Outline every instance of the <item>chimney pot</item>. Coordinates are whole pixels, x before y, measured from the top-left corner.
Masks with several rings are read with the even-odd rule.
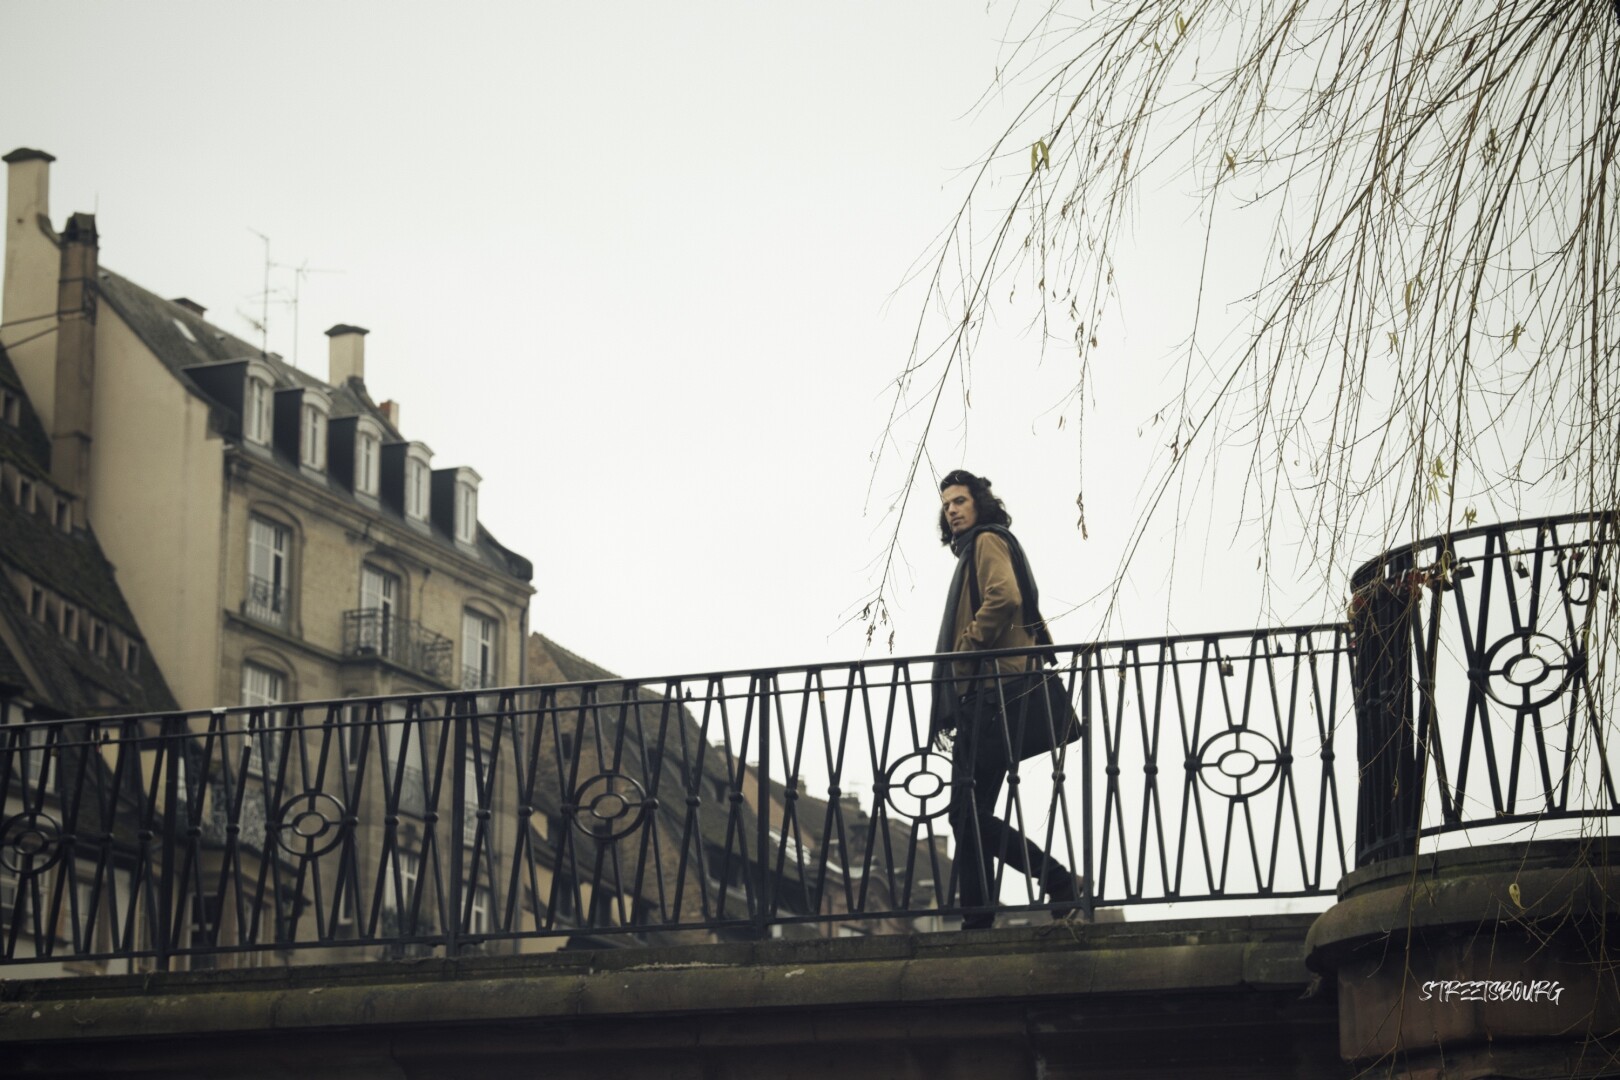
[[[364,328],[339,323],[326,331],[329,341],[329,384],[339,387],[352,378],[364,382],[364,340],[369,331]]]

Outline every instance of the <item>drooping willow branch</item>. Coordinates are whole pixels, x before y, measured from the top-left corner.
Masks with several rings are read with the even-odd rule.
[[[1449,0],[1273,0],[1252,5],[1202,0],[1053,5],[1017,44],[1015,82],[1029,94],[970,178],[964,202],[922,271],[928,293],[874,458],[873,487],[889,491],[894,526],[866,615],[886,618],[904,509],[941,435],[967,419],[966,379],[986,318],[1009,280],[1032,281],[1043,351],[1068,356],[1074,379],[1061,407],[1084,452],[1086,392],[1120,295],[1145,284],[1115,277],[1129,253],[1132,207],[1165,196],[1168,177],[1193,182],[1205,228],[1198,293],[1160,415],[1170,418],[1171,442],[1153,467],[1114,581],[1116,590],[1155,517],[1184,506],[1212,477],[1211,454],[1241,450],[1245,459],[1238,519],[1260,528],[1266,550],[1282,532],[1299,539],[1329,596],[1344,582],[1347,543],[1360,553],[1540,504],[1575,510],[1620,505],[1620,380],[1613,334],[1619,253],[1614,169],[1620,141],[1620,29],[1612,2],[1531,0],[1468,5]],[[1213,225],[1238,220],[1268,241],[1264,264],[1237,281]],[[998,361],[989,378],[1020,378],[1017,361]],[[1241,333],[1206,312],[1241,309]]]

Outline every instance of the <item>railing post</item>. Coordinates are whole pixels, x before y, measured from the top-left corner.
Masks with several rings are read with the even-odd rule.
[[[180,923],[180,913],[175,910],[174,883],[178,871],[176,853],[176,833],[178,824],[179,779],[176,758],[184,749],[181,734],[185,729],[183,717],[165,717],[160,727],[158,751],[154,759],[163,770],[163,819],[160,864],[158,936],[155,946],[157,964],[160,970],[168,970],[175,945],[174,934]]]
[[[446,955],[450,959],[458,956],[461,943],[460,923],[463,907],[462,875],[465,855],[464,828],[466,817],[466,764],[468,752],[468,734],[469,715],[474,709],[471,695],[458,695],[452,698],[451,719],[453,726],[451,762],[450,864],[446,888],[448,893],[448,920],[444,928]]]
[[[767,937],[773,902],[771,884],[769,819],[771,806],[770,797],[770,676],[760,671],[752,677],[758,690],[759,759],[756,770],[757,789],[756,844],[757,875],[755,919],[760,938]]]
[[[1357,726],[1358,776],[1356,866],[1412,854],[1417,836],[1421,777],[1416,753],[1413,709],[1412,632],[1419,587],[1404,574],[1391,576],[1381,562],[1354,584],[1351,617],[1355,667],[1353,689]]]
[[[1088,649],[1078,654],[1081,672],[1080,685],[1080,726],[1082,814],[1082,867],[1079,871],[1085,880],[1084,909],[1089,918],[1095,909],[1099,884],[1095,876],[1093,838],[1093,763],[1092,670],[1091,657],[1101,655]]]

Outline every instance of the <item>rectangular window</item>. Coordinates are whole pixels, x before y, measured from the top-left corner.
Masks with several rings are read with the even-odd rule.
[[[362,649],[368,649],[391,660],[402,659],[395,654],[403,643],[398,622],[399,577],[365,564],[362,569],[361,606],[364,613],[361,618],[359,643]]]
[[[354,909],[353,886],[346,882],[340,882],[340,892],[337,902],[336,920],[338,925],[346,927],[352,925],[354,921]]]
[[[43,621],[46,614],[46,593],[40,586],[31,586],[29,596],[29,613],[31,617]]]
[[[90,628],[90,648],[92,653],[99,657],[104,656],[106,651],[106,625],[99,620],[92,620]]]
[[[497,668],[496,641],[497,628],[495,620],[475,612],[465,610],[463,629],[463,689],[481,689],[496,685]]]
[[[425,777],[430,775],[429,764],[435,752],[432,742],[433,725],[424,725],[413,719],[405,719],[406,711],[401,703],[394,701],[385,705],[383,715],[385,723],[374,752],[380,754],[386,749],[386,758],[380,765],[391,781],[398,775],[397,808],[400,813],[421,817],[426,811],[426,794]]]
[[[355,490],[364,494],[373,495],[377,494],[379,459],[379,440],[374,436],[361,432],[356,439]]]
[[[124,645],[123,662],[124,669],[132,674],[138,672],[140,656],[140,646],[134,642],[129,642]]]
[[[63,637],[70,641],[77,641],[79,627],[78,610],[74,605],[64,603],[61,612],[61,623],[60,630]]]
[[[246,381],[246,397],[243,420],[245,438],[260,445],[269,443],[272,426],[273,401],[271,387],[260,379],[249,377]]]
[[[463,764],[464,807],[463,822],[463,839],[469,850],[475,842],[479,824],[477,809],[492,809],[482,804],[479,793],[479,762],[488,763],[490,750],[486,746],[481,753],[469,744]],[[485,742],[481,728],[475,721],[470,728],[471,738],[481,743]],[[489,852],[492,838],[487,826],[482,849]]]
[[[25,726],[13,730],[10,745],[15,751],[14,765],[15,773],[21,783],[21,794],[26,795],[48,787],[51,758],[47,732]],[[5,740],[0,740],[0,746],[6,745]]]
[[[11,391],[7,390],[0,393],[0,411],[6,424],[17,427],[20,423],[20,397]]]
[[[33,481],[26,477],[19,476],[18,481],[16,503],[26,513],[33,513],[35,509],[35,487]]]
[[[249,566],[248,594],[245,606],[246,615],[277,626],[285,625],[288,607],[290,530],[276,523],[257,517],[249,517]]]
[[[19,897],[18,876],[4,862],[0,862],[0,931],[8,931],[12,921]]]
[[[71,532],[70,502],[66,499],[58,498],[54,500],[53,511],[53,524],[58,528],[66,532]]]
[[[430,469],[426,463],[416,458],[408,458],[407,465],[406,492],[406,512],[408,517],[417,520],[427,520],[430,502]]]
[[[250,707],[274,706],[283,702],[285,693],[285,680],[280,672],[247,661],[242,667],[241,704]],[[270,766],[268,774],[274,777],[278,750],[280,718],[276,712],[267,712],[261,719],[249,718],[249,770],[255,774],[263,773],[266,761]]]
[[[280,672],[249,662],[243,665],[241,698],[243,706],[256,707],[282,704],[284,691],[284,678]]]
[[[408,913],[416,906],[413,900],[421,873],[421,860],[418,854],[400,851],[396,855],[399,883],[398,909]],[[396,910],[396,899],[393,876],[390,874],[385,877],[383,884],[385,906],[391,910]],[[429,904],[425,901],[416,909],[425,916],[429,909]]]
[[[326,449],[326,416],[320,409],[313,405],[306,404],[303,408],[301,435],[301,463],[313,469],[321,470],[325,469]]]
[[[367,733],[367,708],[358,704],[347,706],[344,711],[344,738],[343,743],[347,768],[356,769],[363,751],[374,761],[379,751],[374,732]]]
[[[477,513],[477,491],[470,484],[457,484],[456,528],[457,540],[466,543],[473,543],[476,537]]]

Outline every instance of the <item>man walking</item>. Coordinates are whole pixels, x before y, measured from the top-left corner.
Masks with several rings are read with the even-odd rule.
[[[1051,902],[1075,902],[1084,886],[1072,872],[994,813],[1013,757],[1002,706],[1010,689],[1021,684],[1016,676],[1037,666],[1040,652],[936,664],[930,734],[935,746],[951,741],[952,787],[949,817],[956,844],[964,930],[992,927],[996,897],[994,859],[1037,880]],[[940,538],[958,558],[940,630],[937,653],[967,653],[1052,645],[1052,640],[1038,609],[1038,591],[1021,547],[1009,528],[1012,521],[1001,499],[992,494],[990,480],[956,469],[941,480]]]

